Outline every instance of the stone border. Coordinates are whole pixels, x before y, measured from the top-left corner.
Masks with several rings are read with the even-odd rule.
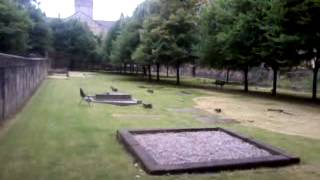
[[[252,139],[238,134],[222,128],[202,128],[200,129],[162,129],[140,130],[121,130],[117,131],[117,135],[118,139],[133,156],[139,161],[146,172],[153,175],[163,175],[167,174],[188,173],[215,172],[223,170],[246,169],[261,167],[276,167],[299,163],[300,161],[299,157],[292,156],[276,148],[266,144],[264,144]],[[271,153],[272,156],[257,158],[251,158],[232,160],[220,160],[207,162],[197,163],[191,163],[175,165],[162,165],[158,164],[140,144],[134,139],[133,135],[136,134],[164,133],[173,132],[195,132],[198,131],[221,131],[239,139],[263,149]]]

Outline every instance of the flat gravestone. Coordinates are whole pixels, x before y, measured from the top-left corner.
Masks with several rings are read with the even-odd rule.
[[[132,96],[129,94],[122,93],[118,93],[114,92],[115,93],[98,94],[94,97],[98,100],[111,100],[109,101],[114,100],[123,100],[125,101],[132,100]]]
[[[94,98],[94,102],[99,103],[111,104],[116,105],[124,106],[129,105],[136,105],[140,103],[141,102],[137,100],[132,98],[133,97],[129,94],[123,93],[114,92],[110,93],[102,94],[97,94],[97,95],[92,98]]]

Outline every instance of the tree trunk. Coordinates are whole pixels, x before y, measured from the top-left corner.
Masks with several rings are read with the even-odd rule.
[[[229,81],[230,69],[227,69],[226,83],[229,83]]]
[[[73,70],[74,65],[74,61],[72,59],[69,67],[70,70]]]
[[[134,72],[134,68],[132,63],[130,63],[130,73],[133,74]]]
[[[157,68],[156,66],[157,70],[157,81],[160,81],[160,64],[158,63],[156,64]]]
[[[150,82],[152,79],[151,66],[152,65],[148,65],[148,74],[149,76],[148,77]]]
[[[247,66],[244,70],[244,91],[247,92],[249,91],[248,86],[248,73],[249,69]]]
[[[275,96],[277,95],[277,86],[278,72],[278,67],[274,67],[272,68],[273,70],[273,84],[272,95]]]
[[[147,73],[146,66],[143,66],[143,76],[146,77],[147,75]]]
[[[124,65],[124,74],[126,74],[127,69],[127,65],[125,63]]]
[[[92,63],[88,62],[90,63],[86,63],[85,65],[88,71],[89,70],[90,72],[91,68],[90,65]]]
[[[166,76],[169,77],[169,65],[167,63],[166,68]]]
[[[137,76],[139,73],[139,67],[136,63],[135,65],[135,69]]]
[[[178,62],[176,66],[176,84],[179,85],[180,85],[180,63]]]
[[[121,66],[118,67],[120,74],[124,73],[123,72],[123,67]]]
[[[320,66],[316,65],[314,69],[313,70],[313,86],[312,95],[312,99],[315,100],[317,99],[317,88],[318,74]]]
[[[192,68],[192,76],[195,77],[196,77],[196,68],[195,64]]]

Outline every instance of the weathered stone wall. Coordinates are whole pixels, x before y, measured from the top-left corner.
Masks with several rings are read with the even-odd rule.
[[[254,67],[249,70],[248,76],[249,82],[254,84],[259,83],[263,81],[272,81],[273,79],[273,73],[271,69],[267,69],[261,66],[262,67]],[[228,71],[226,70],[222,70],[210,68],[202,67],[196,67],[196,77],[200,77],[205,78],[223,80],[221,81],[226,81]],[[242,83],[244,78],[243,75],[244,77],[243,71],[239,71],[231,70],[229,72],[229,81],[231,82],[235,82]],[[180,74],[183,76],[193,76],[193,65],[187,64],[180,66]],[[176,74],[176,69],[170,66],[169,70],[169,74],[174,75]],[[165,74],[166,72],[166,67],[162,65],[161,69],[161,73]],[[153,67],[153,72],[155,72],[157,68]]]
[[[312,87],[313,72],[309,69],[303,68],[297,68],[287,69],[283,69],[279,71],[278,76],[278,87],[288,89],[303,91],[310,91]],[[272,87],[273,79],[273,72],[270,68],[268,69],[263,66],[250,68],[248,75],[248,79],[250,84],[256,85],[262,87]],[[215,79],[225,81],[227,80],[227,76],[228,70],[220,70],[203,67],[196,67],[196,77],[200,77],[207,78],[215,80]],[[244,75],[242,71],[229,71],[229,82],[236,83],[240,84],[243,83]],[[181,66],[180,73],[183,76],[193,76],[193,65],[189,64],[184,64],[186,65]],[[176,69],[170,66],[169,71],[169,75],[176,75]],[[162,65],[161,70],[161,74],[166,74],[166,67]],[[153,67],[153,71],[155,72],[157,68]],[[320,75],[318,78],[320,82]]]
[[[47,60],[43,58],[29,58],[23,57],[4,54],[0,54],[0,119],[1,121],[15,114],[25,103],[32,95],[40,84],[46,78],[48,69]]]

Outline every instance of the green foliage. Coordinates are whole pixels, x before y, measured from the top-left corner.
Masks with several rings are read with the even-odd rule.
[[[22,54],[26,52],[29,46],[28,41],[29,36],[28,31],[31,26],[31,21],[26,11],[19,8],[17,4],[13,1],[9,0],[1,0],[0,3],[0,51],[2,52]]]
[[[108,33],[108,34],[105,40],[104,47],[104,59],[108,62],[109,62],[111,58],[110,58],[113,45],[113,41],[116,39],[119,34],[120,28],[120,21],[121,20],[117,21],[113,27],[112,27]]]
[[[283,15],[282,26],[284,29],[286,34],[293,36],[300,37],[295,43],[293,47],[299,50],[295,55],[299,57],[302,60],[312,60],[315,68],[320,68],[320,28],[319,24],[320,8],[320,0],[293,0],[286,2],[282,2],[282,6],[287,9],[286,10]]]
[[[264,9],[267,8],[265,1],[251,0],[236,1],[230,0],[219,0],[214,3],[212,3],[208,9],[203,12],[203,19],[201,23],[201,30],[204,40],[201,45],[201,58],[203,63],[212,65],[213,67],[224,68],[242,69],[259,64],[260,60],[259,56],[255,53],[255,48],[261,38],[262,32],[259,26],[260,21],[263,16]]]
[[[132,63],[131,57],[133,52],[136,48],[140,41],[139,28],[140,27],[138,23],[137,22],[130,19],[127,19],[123,21],[123,25],[118,37],[113,41],[112,46],[111,54],[110,58],[112,63],[115,64],[127,64]]]
[[[151,48],[143,44],[140,44],[132,55],[132,59],[137,63],[143,65],[148,65],[152,59],[150,53],[151,55]]]
[[[301,39],[298,36],[287,34],[285,29],[282,25],[284,19],[284,15],[287,11],[283,5],[281,1],[275,0],[273,1],[269,1],[265,6],[268,8],[264,8],[262,15],[263,18],[260,21],[256,22],[256,27],[260,27],[261,34],[260,42],[255,45],[255,53],[258,54],[261,60],[274,69],[277,69],[281,67],[285,67],[297,65],[301,62],[297,57],[296,54],[298,46],[294,45]],[[269,25],[272,24],[272,26]]]
[[[143,28],[141,31],[141,43],[140,43],[138,48],[136,49],[137,53],[133,55],[135,62],[139,64],[143,64],[147,65],[154,64],[158,59],[156,52],[155,54],[156,43],[159,43],[160,39],[159,34],[157,34],[160,28],[161,23],[162,23],[160,18],[156,17],[150,17],[145,20],[143,24]],[[162,38],[164,37],[166,36],[162,36]]]
[[[32,22],[32,27],[29,31],[30,36],[30,40],[29,45],[30,43],[30,49],[29,51],[33,53],[37,53],[43,56],[46,54],[51,47],[52,36],[51,35],[51,31],[50,27],[45,18],[46,18],[44,14],[42,13],[40,9],[35,8],[34,6],[30,6],[28,9],[29,15],[33,23]]]
[[[123,26],[120,29],[118,36],[115,38],[110,46],[110,38],[108,39],[109,49],[111,46],[111,59],[113,64],[121,64],[132,63],[148,65],[157,63],[166,64],[170,63],[174,64],[186,62],[191,60],[192,50],[192,46],[195,39],[194,34],[195,21],[193,17],[193,1],[184,1],[176,0],[172,1],[154,0],[148,0],[141,4],[136,10],[133,17],[126,19]],[[109,35],[111,38],[115,34],[112,30]]]
[[[195,39],[194,33],[195,33],[195,26],[193,15],[188,7],[191,6],[191,1],[176,1],[173,10],[174,11],[165,22],[165,29],[168,33],[169,44],[170,54],[171,63],[175,65],[184,63],[192,61],[192,46]]]
[[[51,26],[53,33],[54,43],[53,41],[53,46],[56,52],[62,53],[68,57],[72,60],[78,60],[85,61],[90,59],[96,55],[96,46],[97,40],[93,33],[92,33],[87,25],[80,22],[76,20],[63,21],[59,19],[51,22]]]
[[[298,59],[303,61],[307,60],[307,61],[311,62],[314,75],[313,78],[313,93],[312,97],[314,100],[317,99],[317,86],[318,72],[320,68],[320,28],[319,24],[320,8],[320,0],[292,0],[287,2],[282,2],[282,6],[286,8],[284,15],[282,27],[285,29],[285,33],[289,35],[298,37],[298,40],[293,43],[294,50],[297,50],[294,54]]]
[[[247,76],[248,68],[263,63],[274,70],[274,75],[273,94],[276,95],[277,77],[278,68],[298,65],[302,59],[297,58],[297,53],[299,49],[297,45],[301,42],[301,38],[297,34],[287,34],[287,28],[283,26],[285,19],[285,14],[290,11],[284,6],[284,2],[280,0],[243,0],[239,1],[231,0],[218,0],[211,3],[208,9],[203,12],[201,26],[201,35],[204,40],[200,45],[200,56],[203,64],[208,64],[216,68],[240,69],[245,71],[245,82],[246,86],[245,90],[248,90],[247,85]]]
[[[50,29],[46,21],[45,16],[40,9],[36,8],[34,4],[29,0],[4,0],[0,2],[0,51],[8,53],[19,54],[25,55],[31,53],[44,56],[50,47],[51,43]]]

